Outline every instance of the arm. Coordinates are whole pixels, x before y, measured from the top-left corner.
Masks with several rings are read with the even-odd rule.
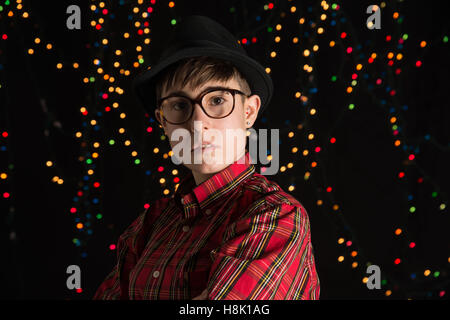
[[[213,300],[227,299],[240,300],[318,299],[320,290],[318,277],[316,272],[310,237],[310,228],[309,221],[306,211],[303,207],[284,203],[273,205],[266,204],[258,208],[258,213],[250,213],[235,223],[231,224],[227,231],[227,239],[221,246],[212,252],[213,261],[207,290],[208,294],[207,298]]]
[[[95,300],[108,300],[129,299],[128,294],[129,273],[134,266],[135,266],[139,256],[138,249],[139,240],[138,235],[143,231],[143,223],[146,216],[147,210],[146,210],[125,230],[119,238],[117,246],[117,263],[97,290],[93,298]]]

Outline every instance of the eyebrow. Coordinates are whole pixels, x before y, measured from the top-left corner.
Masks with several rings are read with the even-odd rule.
[[[184,91],[179,90],[171,93],[161,99],[173,96],[185,96],[183,97],[192,98]],[[221,89],[228,89],[227,87],[221,86],[209,86],[207,87],[206,87],[201,91],[199,95],[200,95],[206,91],[210,90]]]

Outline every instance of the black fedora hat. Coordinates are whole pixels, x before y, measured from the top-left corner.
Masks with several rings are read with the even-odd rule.
[[[239,44],[237,39],[223,26],[210,18],[198,15],[192,15],[180,20],[171,36],[169,38],[167,46],[163,51],[156,63],[148,69],[137,76],[133,82],[133,87],[145,110],[152,113],[156,107],[156,97],[155,82],[157,78],[166,68],[182,59],[199,56],[208,56],[222,59],[232,63],[246,79],[253,94],[259,95],[261,99],[261,105],[259,113],[260,115],[269,103],[273,93],[273,84],[271,79],[262,66],[256,61],[248,56],[244,48]]]

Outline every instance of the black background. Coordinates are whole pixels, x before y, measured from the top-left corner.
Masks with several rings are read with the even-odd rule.
[[[3,168],[14,162],[11,186],[14,213],[9,212],[8,205],[2,206],[1,241],[4,251],[1,265],[2,299],[90,299],[115,262],[115,252],[107,249],[143,209],[144,204],[162,195],[156,177],[145,175],[145,170],[159,166],[151,151],[155,145],[162,146],[156,134],[148,135],[145,130],[148,121],[126,81],[119,83],[126,90],[121,103],[127,115],[126,129],[144,159],[143,166],[132,165],[128,148],[118,146],[101,148],[101,212],[104,218],[93,227],[93,233],[84,251],[88,257],[80,258],[80,250],[71,243],[77,232],[73,216],[68,212],[84,169],[79,161],[80,143],[73,135],[81,126],[80,106],[96,104],[98,88],[82,85],[83,72],[71,68],[55,69],[57,61],[78,62],[85,67],[96,57],[104,55],[107,64],[109,55],[85,44],[93,43],[94,31],[89,25],[90,1],[22,1],[32,16],[32,22],[6,18],[5,11],[1,13],[0,34],[8,32],[9,38],[6,47],[2,44],[0,57],[5,67],[1,79],[2,125],[9,131],[8,152],[0,152]],[[297,181],[294,194],[307,209],[311,222],[313,243],[323,299],[361,299],[386,298],[383,290],[370,290],[361,282],[364,269],[352,270],[349,255],[342,264],[336,258],[344,252],[337,243],[342,227],[329,207],[323,208],[316,205],[318,197],[326,202],[323,187],[332,185],[334,198],[351,229],[344,232],[351,232],[361,249],[360,254],[381,267],[382,273],[388,277],[394,298],[427,297],[425,292],[433,292],[432,298],[436,298],[436,288],[448,288],[447,276],[449,251],[448,210],[438,211],[438,201],[431,200],[430,193],[436,190],[430,183],[416,184],[414,180],[423,175],[411,170],[414,179],[399,183],[397,177],[405,158],[394,145],[387,112],[378,103],[386,92],[360,90],[354,97],[356,110],[342,114],[349,102],[344,83],[331,84],[330,75],[341,73],[349,83],[351,64],[343,53],[323,49],[314,56],[314,65],[318,91],[312,103],[319,111],[317,118],[309,123],[324,150],[320,156],[320,171],[308,182],[303,181],[306,163],[300,158],[293,173],[270,177],[286,189],[290,182]],[[401,13],[405,18],[402,28],[416,44],[425,39],[430,45],[422,52],[415,46],[405,47],[403,58],[409,62],[396,86],[398,100],[410,108],[402,114],[404,134],[417,143],[427,133],[433,137],[435,143],[423,142],[417,160],[444,196],[448,188],[448,70],[448,46],[438,42],[448,30],[448,18],[437,2],[430,5],[409,1],[401,6]],[[176,1],[175,10],[169,10],[165,1],[157,1],[152,19],[153,51],[148,52],[151,62],[170,28],[170,18],[194,14],[207,15],[222,23],[238,36],[259,26],[249,21],[264,4],[256,1]],[[303,109],[289,110],[284,106],[296,103],[292,93],[306,82],[292,71],[297,58],[293,48],[281,42],[278,60],[272,64],[275,94],[264,116],[267,121],[257,123],[256,127],[282,128],[295,126],[305,118]],[[382,10],[382,29],[374,31],[365,28],[367,1],[342,1],[342,6],[354,30],[341,26],[358,43],[365,44],[364,51],[383,52],[384,38],[394,28],[391,17]],[[82,293],[70,292],[66,286],[66,267],[73,264],[80,265],[82,272]],[[82,30],[69,30],[65,27],[67,6],[77,3],[82,11]],[[48,54],[43,51],[30,56],[26,53],[37,34],[54,44],[55,50]],[[393,234],[396,227],[407,228],[409,237],[417,243],[414,254],[405,253],[405,243]],[[268,63],[269,42],[246,48],[249,54],[262,63]],[[117,118],[106,118],[103,124],[102,145],[120,126]],[[419,276],[426,269],[442,271],[438,280],[410,280],[409,273],[416,272]],[[45,161],[53,159],[66,182],[61,186],[51,182],[54,172],[45,167]],[[413,220],[407,216],[407,196],[414,192],[417,214]],[[127,24],[109,24],[104,32],[112,34],[131,30]],[[290,8],[288,0],[275,5],[273,17],[264,15],[270,21],[277,21],[280,8]],[[287,154],[291,147],[285,133],[280,150]],[[396,267],[393,262],[397,256],[407,256],[404,263]],[[425,64],[420,69],[412,67],[418,55]],[[327,142],[331,136],[337,137],[339,144],[332,148]],[[115,0],[109,7],[119,16],[121,10]],[[295,34],[297,27],[286,22],[283,27]],[[334,31],[320,46],[325,48],[328,40],[337,39]],[[314,2],[297,3],[300,11]],[[49,112],[43,111],[40,99],[44,98]],[[388,2],[389,12],[400,3]],[[53,120],[60,121],[62,128],[52,127]],[[236,8],[237,14],[228,13],[231,6]],[[17,239],[10,240],[12,230]],[[301,130],[295,136],[306,135]],[[127,2],[127,13],[132,5]]]

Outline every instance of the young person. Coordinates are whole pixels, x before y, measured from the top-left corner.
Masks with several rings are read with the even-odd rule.
[[[272,96],[273,86],[270,78],[261,65],[249,57],[233,36],[225,28],[209,18],[201,16],[191,16],[184,19],[179,25],[157,64],[145,72],[135,83],[138,95],[146,108],[154,114],[170,141],[173,150],[183,142],[185,147],[179,155],[190,172],[182,181],[172,197],[157,200],[128,227],[119,239],[117,249],[117,264],[97,290],[94,299],[201,299],[277,300],[318,299],[320,291],[311,242],[310,226],[307,212],[300,202],[264,176],[256,172],[251,158],[246,148],[246,132],[253,124]],[[239,133],[231,138],[225,133],[228,129]],[[183,137],[182,142],[173,137],[181,132]],[[201,161],[189,161],[196,157]]]

